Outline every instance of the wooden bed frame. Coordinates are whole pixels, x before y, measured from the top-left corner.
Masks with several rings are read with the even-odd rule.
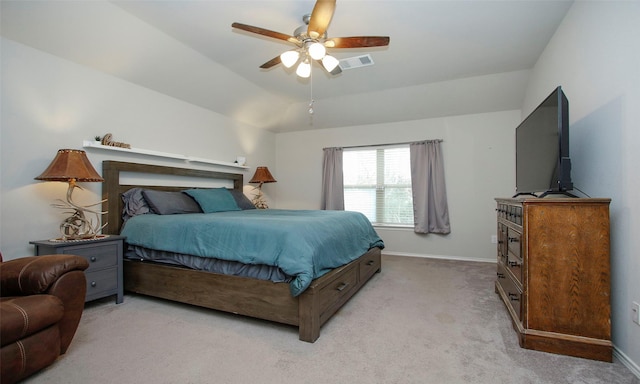
[[[299,327],[299,339],[308,342],[315,342],[319,336],[321,327],[340,308],[377,272],[381,271],[381,249],[373,248],[349,264],[337,268],[317,279],[298,297],[292,297],[288,283],[279,283],[242,277],[224,275],[145,261],[124,260],[124,289],[128,291],[228,312],[293,325]],[[143,174],[168,175],[183,177],[232,180],[234,189],[242,189],[244,175],[211,171],[111,161],[103,161],[103,199],[108,199],[103,204],[103,211],[109,211],[102,220],[108,222],[103,232],[107,234],[119,234],[122,224],[122,214],[123,205],[121,194],[129,189],[140,185],[125,185],[120,183],[120,172]],[[144,188],[163,190],[183,190],[191,186],[172,187],[143,185]]]

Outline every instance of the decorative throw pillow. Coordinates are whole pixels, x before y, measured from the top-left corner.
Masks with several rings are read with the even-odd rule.
[[[234,198],[227,188],[200,189],[195,189],[185,190],[184,192],[195,199],[200,206],[203,212],[208,213],[240,210]]]
[[[239,208],[243,210],[252,209],[256,209],[255,205],[251,202],[243,192],[242,190],[235,189],[231,189],[230,192],[235,200]]]
[[[193,198],[181,192],[161,191],[148,189],[144,189],[142,193],[149,206],[154,213],[162,215],[174,214],[197,213],[203,213],[199,205]]]

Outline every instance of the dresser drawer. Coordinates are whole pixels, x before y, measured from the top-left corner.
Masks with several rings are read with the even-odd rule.
[[[508,254],[505,265],[516,279],[520,287],[522,286],[523,278],[523,264],[522,260],[512,254]]]
[[[90,300],[97,297],[103,297],[111,291],[116,292],[118,287],[118,282],[117,278],[118,270],[116,266],[112,268],[104,269],[99,271],[86,273],[86,283],[87,287],[86,300]]]
[[[523,295],[522,296],[522,291],[506,272],[505,268],[500,262],[498,265],[498,281],[504,291],[509,304],[513,309],[519,321],[522,322],[522,308],[521,304]]]
[[[519,232],[511,228],[508,228],[508,251],[520,259],[522,258],[521,254],[522,240],[522,234]]]

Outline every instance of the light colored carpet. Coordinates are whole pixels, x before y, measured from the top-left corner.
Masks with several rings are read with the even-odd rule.
[[[597,383],[636,384],[640,382],[621,362],[607,363],[520,349],[504,307],[494,292],[495,268],[494,264],[384,256],[382,272],[378,274],[322,328],[320,338],[312,344],[299,341],[296,328],[141,296],[126,294],[124,304],[116,305],[112,298],[88,304],[77,333],[68,352],[53,365],[28,379],[28,383],[359,383]]]

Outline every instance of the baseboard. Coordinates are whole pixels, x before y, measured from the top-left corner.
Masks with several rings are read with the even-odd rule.
[[[497,263],[496,259],[488,259],[472,258],[460,256],[439,255],[423,254],[418,254],[399,252],[388,252],[383,250],[383,255],[393,256],[416,257],[421,258],[440,259],[445,260],[466,261],[488,263]]]
[[[640,366],[633,361],[625,354],[621,351],[614,345],[613,352],[613,356],[617,359],[626,367],[638,378],[640,379]]]

